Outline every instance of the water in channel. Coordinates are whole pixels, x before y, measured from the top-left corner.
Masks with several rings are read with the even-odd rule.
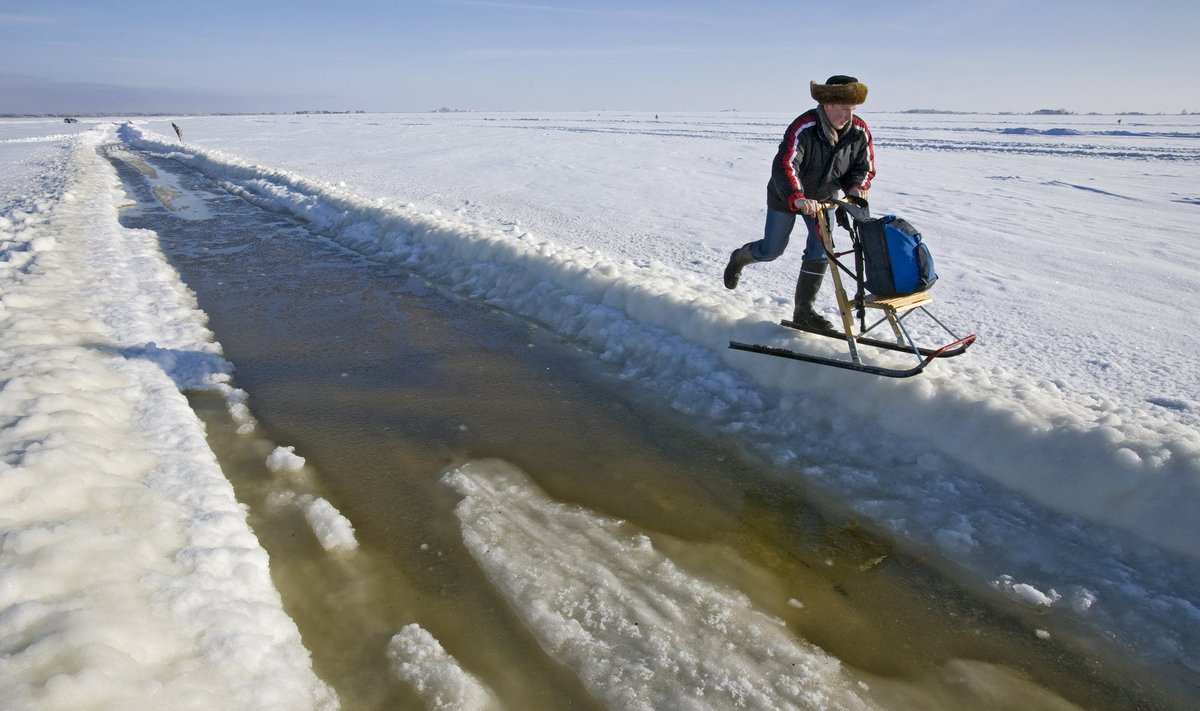
[[[904,709],[918,692],[924,708],[1155,708],[1154,693],[1035,636],[1028,622],[983,606],[923,565],[921,552],[900,549],[844,511],[816,500],[802,486],[746,455],[735,441],[701,428],[617,378],[595,359],[530,323],[481,305],[455,299],[411,274],[361,257],[276,214],[249,205],[188,168],[113,145],[107,151],[137,206],[123,211],[122,224],[155,231],[169,260],[196,295],[260,426],[254,436],[239,435],[217,396],[194,393],[192,402],[207,424],[211,444],[271,559],[272,575],[322,678],[335,688],[345,709],[420,709],[425,704],[409,685],[397,679],[385,652],[389,639],[406,624],[419,623],[510,709],[603,709],[569,667],[550,656],[467,551],[455,507],[460,496],[440,480],[455,465],[490,457],[513,463],[551,497],[644,530],[690,572],[738,588],[797,635],[879,682],[879,701]],[[298,492],[327,497],[353,524],[361,547],[350,555],[331,555],[320,547],[298,508],[279,504]],[[954,659],[983,662],[1007,671],[984,695],[956,676]],[[266,457],[277,444],[291,445],[308,461],[304,472],[289,478],[267,470]],[[156,189],[159,174],[170,174],[177,193]]]

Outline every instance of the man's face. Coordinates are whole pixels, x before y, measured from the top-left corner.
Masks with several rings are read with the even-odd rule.
[[[858,105],[838,104],[823,104],[826,115],[836,130],[841,130],[851,119],[855,110]]]

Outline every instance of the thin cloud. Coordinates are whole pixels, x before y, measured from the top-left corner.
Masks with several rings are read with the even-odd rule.
[[[502,2],[491,0],[442,0],[442,4],[530,12],[637,20],[659,20],[674,23],[686,23],[724,27],[745,24],[733,18],[711,18],[693,14],[673,14],[636,10],[625,10],[605,8],[579,8],[540,4]]]
[[[45,16],[25,15],[21,15],[13,13],[0,12],[0,25],[41,25],[50,24],[54,21],[49,17]]]
[[[164,86],[156,87],[140,87],[108,83],[79,81],[61,82],[28,75],[0,72],[0,114],[35,115],[71,114],[90,115],[157,113],[254,112],[269,110],[271,106],[288,105],[296,109],[328,108],[351,109],[356,107],[333,106],[342,101],[326,96],[258,93],[242,94]]]
[[[476,48],[464,50],[461,55],[469,59],[486,59],[490,60],[516,58],[581,58],[663,54],[699,54],[725,51],[709,46],[630,46],[626,47],[602,47],[590,48],[574,47],[552,48],[531,48],[527,47],[509,48]]]

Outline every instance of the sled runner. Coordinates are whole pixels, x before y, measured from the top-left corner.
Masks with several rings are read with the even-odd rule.
[[[848,359],[819,356],[792,349],[730,341],[729,348],[797,360],[887,377],[904,378],[920,374],[934,359],[957,356],[966,351],[976,340],[976,334],[959,337],[925,308],[933,299],[928,290],[888,296],[867,295],[864,254],[878,253],[877,249],[864,250],[860,228],[869,218],[856,206],[837,200],[823,202],[817,217],[817,227],[833,267],[831,273],[842,326],[841,332],[808,329],[787,320],[780,322],[784,326],[821,336],[844,341],[848,349]],[[936,348],[920,347],[904,324],[905,318],[921,313],[948,334],[954,340]],[[915,357],[915,364],[906,369],[863,363],[858,346],[909,353]],[[840,207],[848,217],[853,249],[840,253],[835,251],[829,221],[829,211]],[[930,284],[936,279],[927,251],[921,246],[921,259],[909,260],[908,268],[916,269],[916,262],[921,261],[927,278],[913,279],[913,283]],[[866,336],[885,324],[891,327],[893,340]],[[842,279],[843,271],[855,281],[856,293],[853,298],[847,296]],[[865,325],[868,308],[882,313],[870,326]],[[839,260],[848,255],[855,257],[853,272]],[[880,264],[868,265],[878,273]],[[855,331],[856,315],[859,329]]]

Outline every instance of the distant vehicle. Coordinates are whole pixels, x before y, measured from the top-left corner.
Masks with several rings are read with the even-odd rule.
[[[71,124],[78,123],[78,120],[76,118],[68,117],[64,119],[64,123]]]

